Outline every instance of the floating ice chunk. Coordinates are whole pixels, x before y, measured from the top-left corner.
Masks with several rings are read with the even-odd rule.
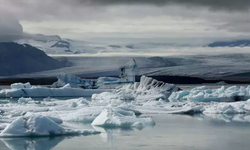
[[[200,87],[196,87],[191,90],[192,91],[196,91],[207,90],[209,89],[205,86],[198,86]]]
[[[11,89],[20,89],[27,88],[31,88],[31,86],[29,82],[24,84],[22,83],[17,83],[11,84]]]
[[[224,85],[228,84],[224,81],[219,81],[221,82],[217,82],[216,85]]]
[[[101,106],[102,107],[95,106],[91,106],[93,107],[88,107],[78,108],[77,106],[77,108],[70,111],[59,111],[61,112],[57,115],[64,121],[71,122],[90,123],[93,122],[93,121],[96,117],[97,116],[101,113],[101,110],[105,107]]]
[[[29,118],[21,117],[18,118],[9,125],[0,133],[0,137],[13,137],[40,136],[50,136],[69,135],[83,135],[94,134],[98,134],[100,133],[96,131],[82,130],[75,130],[65,129],[47,117],[38,115],[35,115],[31,116]]]
[[[214,103],[206,106],[204,111],[202,112],[205,114],[249,114],[250,112],[250,103],[247,101],[243,101],[241,102],[225,103]]]
[[[94,94],[98,93],[98,94],[106,91],[110,91],[112,90],[98,89],[88,89],[72,88],[68,85],[63,86],[65,87],[59,88],[52,88],[36,86],[32,86],[31,88],[17,89],[4,89],[0,91],[0,97],[5,98],[11,97],[15,98],[26,97],[66,97],[76,97],[91,96]]]
[[[107,92],[99,94],[92,95],[92,99],[97,100],[106,100],[108,101],[112,99],[116,99],[124,101],[141,100],[158,100],[162,99],[167,101],[168,97],[170,96],[172,92],[178,91],[179,89],[178,87],[172,84],[165,83],[146,76],[142,76],[140,82],[138,83],[131,84],[127,84],[117,89],[112,92]]]
[[[49,97],[47,97],[43,99],[43,101],[48,102],[55,101],[56,99]]]
[[[12,137],[17,136],[49,136],[60,135],[65,134],[65,129],[63,128],[47,117],[41,116],[32,116],[27,119],[23,117],[21,117],[17,119],[8,126],[1,132],[0,136],[4,137],[7,136]]]
[[[76,107],[84,105],[89,105],[88,99],[87,101],[85,98],[80,98],[72,102],[71,103],[69,106],[70,107],[76,108]]]
[[[187,99],[189,100],[187,101],[201,102],[204,100],[204,93],[201,92],[196,95],[190,95]]]
[[[48,118],[52,120],[53,121],[58,124],[62,124],[63,122],[63,120],[59,118],[51,116],[47,116],[43,115],[43,116]],[[26,114],[25,112],[24,118],[27,119],[28,119],[34,115],[35,114],[31,112],[27,112]]]
[[[74,107],[74,108],[78,106],[76,102],[72,102],[69,107]]]
[[[35,101],[31,98],[24,98],[22,97],[18,99],[18,103],[21,104],[26,104],[30,102],[31,102]]]
[[[109,106],[105,108],[100,115],[96,117],[96,118],[92,123],[92,125],[96,126],[109,127],[113,127],[130,128],[134,127],[139,128],[141,128],[148,125],[150,126],[155,125],[155,122],[150,118],[137,118],[133,112],[129,112],[125,113],[124,111],[118,111],[118,110],[113,108],[110,106]]]
[[[166,103],[167,102],[161,99],[160,100],[156,101],[158,100],[151,100],[147,102],[144,104],[142,105],[145,106],[152,106],[163,107]]]
[[[185,97],[191,93],[188,91],[181,91],[177,92],[173,92],[168,99],[169,99],[170,102],[173,102],[184,101],[188,99]]]
[[[244,88],[246,87],[241,86],[240,88],[236,86],[232,86],[226,89],[225,88],[223,85],[221,88],[215,89],[209,89],[205,86],[201,86],[203,87],[197,87],[189,91],[182,91],[174,92],[170,95],[169,100],[169,101],[174,102],[182,102],[186,101],[195,102],[209,102],[213,101],[218,102],[227,102],[242,101],[247,100],[250,96],[249,90],[250,92],[250,87]]]

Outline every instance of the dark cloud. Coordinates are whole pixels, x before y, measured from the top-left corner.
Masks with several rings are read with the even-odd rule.
[[[74,1],[74,0],[70,2],[73,3],[77,4],[76,2],[84,4],[101,5],[110,5],[123,4],[134,5],[132,4],[138,5],[142,4],[142,5],[146,4],[147,5],[153,5],[162,6],[174,4],[181,5],[192,6],[196,7],[197,6],[201,6],[208,7],[212,9],[219,10],[236,10],[240,11],[245,10],[249,10],[250,6],[250,0],[78,0]]]
[[[18,18],[23,25],[26,32],[50,34],[64,34],[73,35],[81,32],[86,32],[84,28],[77,28],[89,23],[92,28],[86,31],[93,32],[99,32],[100,29],[109,31],[109,28],[105,29],[103,25],[111,23],[108,27],[115,28],[121,28],[126,27],[133,33],[141,29],[145,32],[157,32],[161,29],[157,27],[162,25],[162,20],[171,18],[185,28],[189,28],[182,22],[188,20],[193,29],[196,24],[191,23],[197,21],[204,23],[203,26],[212,30],[218,30],[229,33],[250,34],[250,11],[248,11],[250,6],[250,0],[0,0],[0,16],[4,16],[3,13],[10,14]],[[10,21],[8,22],[14,26],[3,27],[3,23],[5,25],[7,20],[0,22],[0,40],[4,39],[9,41],[18,38],[22,32],[22,26],[16,21]],[[175,25],[166,22],[164,27],[169,26],[175,30]],[[139,20],[142,22],[142,26],[133,23]],[[152,28],[146,28],[150,24]],[[153,22],[151,18],[156,18]],[[185,34],[194,34],[188,32]],[[202,31],[206,29],[198,29]],[[178,29],[178,32],[183,32]],[[3,32],[8,31],[8,34]],[[176,31],[172,34],[175,35]]]
[[[8,42],[16,40],[22,37],[23,33],[23,29],[20,23],[16,20],[12,18],[5,17],[1,17],[0,15],[0,42]]]

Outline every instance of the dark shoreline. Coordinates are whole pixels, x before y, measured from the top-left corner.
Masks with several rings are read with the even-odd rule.
[[[162,81],[167,83],[178,84],[201,84],[205,83],[210,84],[217,83],[221,81],[224,81],[229,84],[250,84],[250,79],[246,78],[234,78],[226,77],[222,79],[223,78],[206,78],[206,79],[194,77],[178,76],[149,76],[157,80]],[[16,78],[0,79],[0,85],[9,85],[15,83],[19,83],[19,82],[23,83],[30,82],[30,84],[35,85],[51,85],[58,80],[57,79],[56,77],[48,77],[46,78]],[[140,81],[140,77],[142,76],[136,76],[136,80],[137,82]],[[95,79],[98,77],[90,78],[89,77],[86,79]]]

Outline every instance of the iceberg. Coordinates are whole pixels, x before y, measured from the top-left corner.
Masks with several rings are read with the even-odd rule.
[[[242,86],[241,87],[233,86],[226,88],[223,85],[221,88],[215,89],[210,89],[205,86],[201,86],[203,87],[196,87],[189,91],[180,91],[174,92],[170,95],[169,100],[171,102],[187,102],[185,101],[194,102],[210,102],[214,101],[215,102],[227,102],[244,101],[249,99],[250,97],[250,86],[249,86],[246,88]]]
[[[66,86],[64,85],[68,85],[73,88],[78,88],[80,87],[86,89],[94,89],[98,88],[96,86],[96,81],[91,79],[81,79],[81,78],[74,75],[68,74],[60,74],[57,76],[58,80],[57,82],[53,83],[52,87],[57,87],[55,88]]]
[[[106,77],[101,77],[97,79],[97,87],[103,89],[116,89],[114,88],[119,87],[126,84],[134,84],[135,82],[135,71],[137,68],[137,64],[135,60],[133,59],[132,59],[124,65],[119,67],[120,74],[120,78]]]
[[[57,76],[58,80],[57,82],[53,83],[52,87],[62,87],[68,84],[72,87],[74,88],[78,88],[80,87],[86,89],[98,89],[96,88],[103,89],[114,89],[119,86],[126,84],[133,84],[135,81],[135,71],[137,67],[137,65],[134,59],[132,59],[124,65],[120,67],[119,68],[120,74],[120,78],[108,77],[101,77],[96,80],[97,79],[81,79],[81,78],[74,75],[68,74],[60,74]]]
[[[109,105],[102,111],[100,115],[96,117],[94,121],[93,120],[92,125],[97,126],[99,126],[107,128],[114,128],[118,127],[123,128],[142,128],[146,126],[154,126],[155,124],[155,123],[152,119],[148,117],[147,119],[146,117],[144,118],[136,117],[135,113],[132,111],[128,111],[120,109],[114,108],[110,105]]]
[[[32,115],[32,116],[25,118],[27,117],[20,117],[18,118],[10,124],[0,133],[0,137],[34,137],[38,136],[42,137],[47,136],[51,137],[52,136],[71,135],[82,135],[95,134],[99,134],[99,132],[97,131],[83,130],[77,130],[65,129],[49,118],[44,116],[38,115]]]
[[[168,97],[170,96],[172,92],[175,92],[179,90],[179,89],[176,85],[172,84],[165,83],[160,81],[158,81],[150,77],[142,76],[140,80],[140,82],[136,82],[133,84],[126,84],[116,90],[115,90],[111,92],[106,92],[99,94],[93,94],[92,97],[93,100],[105,100],[105,98],[108,102],[110,99],[117,99],[125,101],[138,100],[158,100],[162,99],[163,100],[168,101]]]
[[[39,86],[32,86],[28,88],[22,88],[6,89],[0,90],[0,98],[8,98],[13,97],[11,98],[30,97],[34,98],[49,97],[90,97],[94,94],[97,93],[101,93],[106,91],[110,91],[111,90],[99,89],[87,89],[73,88],[68,84],[67,83],[64,87],[58,88],[51,88]]]
[[[26,104],[32,102],[33,102],[35,101],[31,98],[24,98],[22,97],[18,99],[18,103],[21,104]]]
[[[12,86],[9,86],[13,89],[18,89],[31,88],[31,86],[29,82],[28,82],[24,84],[22,83],[16,83],[10,85]]]

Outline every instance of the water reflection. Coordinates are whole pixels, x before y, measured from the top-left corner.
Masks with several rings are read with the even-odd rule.
[[[56,137],[52,138],[15,138],[1,139],[1,140],[6,146],[7,147],[11,150],[50,150],[52,149],[66,138],[64,137]]]
[[[153,125],[151,126],[141,127],[137,128],[133,127],[135,128],[107,128],[95,126],[93,126],[94,129],[101,132],[101,134],[100,135],[104,142],[108,142],[112,143],[116,138],[117,137],[124,133],[126,133],[136,131],[142,131],[144,129],[151,129],[155,126]]]

